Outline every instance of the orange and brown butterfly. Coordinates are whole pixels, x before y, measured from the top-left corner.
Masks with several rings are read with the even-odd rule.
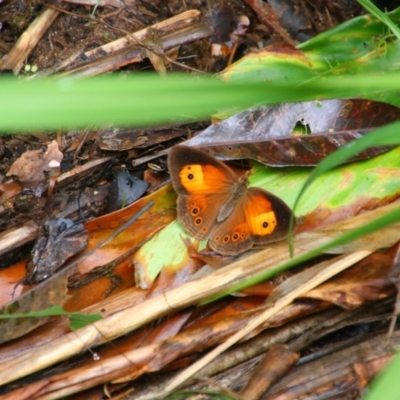
[[[253,187],[248,188],[247,174],[239,177],[225,164],[214,157],[200,150],[187,146],[179,145],[172,148],[169,153],[168,164],[173,186],[178,195],[177,206],[178,219],[192,236],[200,240],[209,240],[209,247],[220,254],[234,256],[243,252],[255,245],[260,246],[285,238],[288,232],[292,211],[283,200],[260,188]]]

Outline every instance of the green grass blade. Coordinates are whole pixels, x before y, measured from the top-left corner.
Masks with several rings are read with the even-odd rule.
[[[80,81],[69,79],[57,81],[45,80],[26,82],[21,82],[15,79],[0,79],[0,131],[16,130],[59,129],[92,125],[97,126],[111,125],[124,126],[152,125],[182,121],[190,121],[207,118],[217,111],[239,107],[248,107],[259,104],[271,104],[286,101],[297,101],[339,97],[355,97],[378,98],[384,93],[392,93],[400,104],[400,99],[397,94],[400,89],[400,71],[390,71],[384,74],[367,74],[321,77],[310,82],[298,81],[284,83],[262,82],[253,80],[225,82],[215,78],[207,77],[200,78],[184,75],[172,75],[162,79],[154,74],[124,77],[110,76]]]
[[[20,314],[16,313],[12,314],[0,314],[0,319],[6,319],[29,318],[43,318],[53,316],[68,316],[70,320],[70,330],[76,330],[103,318],[100,314],[87,314],[76,312],[68,312],[64,310],[61,306],[53,306],[46,309]]]
[[[383,13],[377,6],[370,1],[368,0],[358,0],[359,3],[367,10],[373,15],[375,16],[386,25],[387,25],[390,30],[395,34],[398,40],[400,40],[400,31],[396,24],[389,18],[387,14]]]

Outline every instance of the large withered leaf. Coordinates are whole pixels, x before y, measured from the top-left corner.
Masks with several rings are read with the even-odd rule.
[[[269,166],[313,166],[342,146],[359,138],[373,129],[395,121],[400,118],[400,110],[396,107],[383,103],[364,100],[328,100],[320,102],[289,103],[272,106],[263,106],[236,114],[211,126],[195,137],[184,143],[197,146],[213,155],[223,159],[237,159],[250,158]],[[347,161],[363,160],[387,151],[389,147],[373,147]],[[293,130],[299,125],[304,126],[305,134],[293,134]]]

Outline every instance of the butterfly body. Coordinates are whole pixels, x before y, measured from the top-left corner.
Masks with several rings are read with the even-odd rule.
[[[178,195],[177,206],[178,219],[189,233],[199,240],[209,239],[209,245],[212,250],[224,255],[237,255],[255,245],[263,245],[284,238],[288,231],[289,221],[292,214],[290,209],[282,200],[270,193],[259,188],[248,188],[247,174],[239,177],[227,166],[222,162],[204,152],[194,148],[185,146],[176,146],[171,149],[168,162],[173,185]]]

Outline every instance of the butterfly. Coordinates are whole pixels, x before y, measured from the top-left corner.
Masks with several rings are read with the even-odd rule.
[[[231,168],[214,157],[196,148],[179,145],[171,148],[168,159],[168,165],[173,186],[178,195],[177,204],[177,216],[187,232],[197,239],[202,240],[208,239],[208,244],[211,249],[220,254],[230,256],[235,256],[249,249],[255,245],[260,246],[285,238],[288,232],[292,212],[285,202],[276,196],[260,188],[254,187],[248,188],[248,179],[247,174],[238,177]]]

